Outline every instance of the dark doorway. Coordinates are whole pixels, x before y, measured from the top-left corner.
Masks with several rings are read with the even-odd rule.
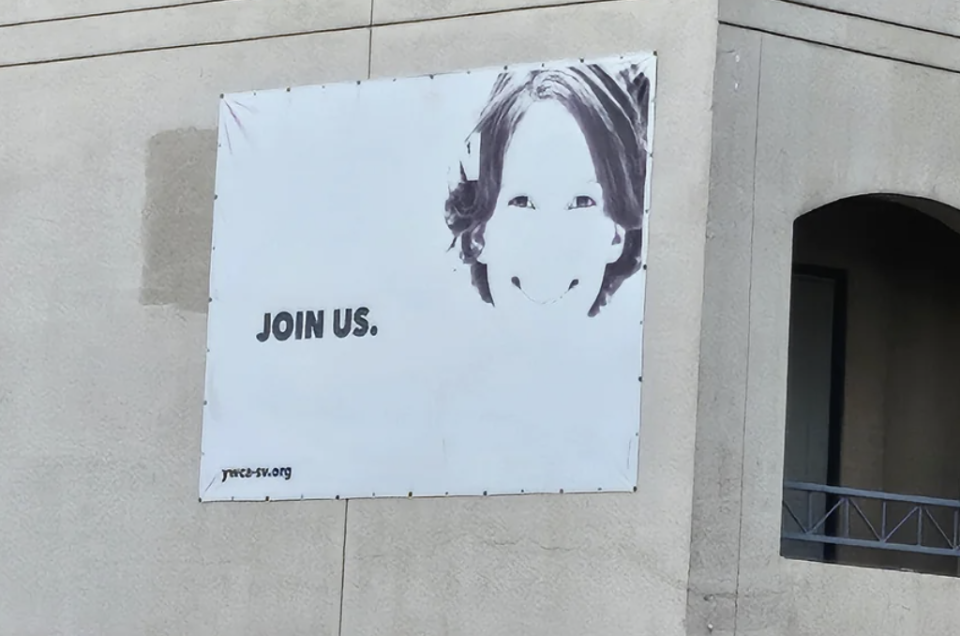
[[[839,475],[840,443],[842,426],[846,315],[846,274],[841,270],[796,264],[792,275],[784,481],[814,484],[837,485]],[[785,496],[791,509],[804,516],[805,524],[823,518],[835,503],[829,495],[788,492]],[[832,561],[836,558],[834,546],[820,543],[783,540],[782,550],[783,556],[820,561]],[[835,515],[825,520],[823,534],[834,535]]]

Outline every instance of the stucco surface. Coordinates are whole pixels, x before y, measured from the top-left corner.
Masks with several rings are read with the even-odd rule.
[[[651,50],[658,52],[658,68],[649,270],[645,335],[639,490],[635,495],[571,496],[404,502],[356,501],[350,502],[344,600],[344,633],[374,634],[393,624],[403,633],[517,634],[530,632],[564,634],[604,633],[684,634],[692,472],[683,468],[692,464],[697,352],[709,138],[709,113],[715,16],[706,2],[601,2],[373,29],[371,71],[374,77],[411,75],[495,64]],[[416,585],[387,587],[387,582],[403,580],[414,567]],[[379,542],[387,528],[395,528],[388,551]]]
[[[0,489],[0,635],[257,634],[724,634],[798,636],[838,632],[945,634],[956,631],[956,580],[784,561],[779,551],[792,223],[797,216],[839,198],[869,192],[894,192],[959,205],[960,133],[952,121],[960,90],[958,75],[929,67],[960,68],[959,39],[773,0],[725,0],[723,18],[758,31],[722,25],[717,41],[717,3],[705,0],[427,2],[330,0],[318,3],[229,0],[192,5],[171,0],[158,9],[0,28],[0,67],[0,129]],[[495,64],[620,53],[654,49],[659,55],[639,492],[625,495],[200,505],[196,499],[205,336],[205,298],[218,94],[249,89],[446,71]],[[146,7],[151,1],[21,2],[5,3],[0,24]],[[891,2],[850,5],[908,22],[927,6],[945,31],[953,28],[949,8],[930,2],[895,8]]]
[[[720,4],[720,18],[725,23],[845,49],[883,57],[915,62],[924,65],[960,71],[960,39],[955,34],[906,27],[895,22],[881,21],[842,11],[827,11],[815,8],[804,2],[777,0],[723,0]],[[911,14],[928,2],[876,2],[865,0],[858,5],[873,5],[896,6]],[[834,4],[850,4],[842,0],[824,0]]]
[[[952,0],[918,0],[906,3],[895,0],[804,0],[804,4],[814,7],[866,17],[881,21],[960,36],[960,6]]]
[[[705,398],[724,395],[732,400],[745,395],[741,452],[733,443],[716,476],[719,487],[715,502],[698,494],[695,499],[694,524],[724,516],[724,501],[739,506],[735,633],[740,634],[809,634],[827,632],[854,619],[845,616],[834,623],[806,590],[824,582],[819,577],[798,591],[795,574],[817,572],[818,565],[796,565],[779,557],[790,280],[792,257],[792,223],[798,216],[837,199],[872,192],[890,192],[931,199],[955,206],[960,202],[960,189],[949,175],[956,173],[958,133],[949,122],[960,86],[956,73],[844,50],[765,33],[761,37],[755,131],[743,129],[740,145],[715,143],[710,207],[703,316],[714,316],[709,285],[712,270],[728,271],[736,276],[719,288],[735,293],[743,289],[743,274],[733,250],[711,252],[712,228],[722,230],[723,238],[750,250],[747,340],[742,339],[742,318],[704,320],[700,384],[701,402],[699,443],[713,436],[706,428],[716,422]],[[868,582],[875,574],[864,569],[842,568],[830,571],[835,607],[853,617],[874,610],[887,618],[864,620],[882,634],[899,618],[897,607],[878,608]],[[721,30],[717,82],[719,88],[730,51],[742,50],[747,30]],[[716,90],[715,121],[736,122],[744,101],[723,98],[720,88]],[[730,365],[727,375],[712,375],[708,369],[746,354],[747,368]],[[908,594],[901,611],[920,618],[929,609]],[[718,537],[705,541],[721,550],[727,545],[726,524],[720,520]],[[698,472],[717,463],[697,464],[699,492],[707,492],[708,477]],[[923,619],[905,623],[908,633],[929,633]],[[756,139],[756,155],[750,159],[746,153],[750,138]],[[750,241],[739,232],[740,223],[750,223]],[[732,352],[709,342],[739,343]],[[704,612],[691,603],[689,621]],[[737,423],[727,422],[723,429],[736,436]],[[883,581],[894,581],[904,573],[887,573]],[[752,215],[744,218],[744,204],[752,207]],[[819,627],[810,629],[797,616]],[[692,559],[691,582],[698,562]],[[955,583],[937,582],[949,590]],[[743,200],[735,195],[752,192]]]
[[[706,231],[703,305],[711,309],[702,316],[694,497],[692,513],[687,628],[690,635],[732,635],[735,629],[741,536],[741,477],[743,473],[743,433],[745,412],[750,300],[749,294],[753,211],[753,176],[756,146],[756,128],[762,35],[724,26],[719,29],[715,75],[710,193],[710,209]]]
[[[220,2],[228,0],[6,0],[0,7],[0,25],[19,24],[26,22],[47,21],[83,16],[100,15],[113,12],[132,11],[160,7],[189,5],[210,2]]]
[[[609,0],[446,0],[439,2],[432,0],[375,0],[373,4],[373,24],[404,22],[487,13],[494,13],[506,10],[527,9],[568,4],[582,4],[586,2],[603,2]]]
[[[114,14],[96,17],[0,28],[0,66],[113,54],[120,52],[136,51],[255,39],[295,33],[311,33],[369,25],[370,4],[361,0],[282,0],[224,0],[187,6],[176,6],[147,11]]]
[[[473,10],[470,4],[382,6],[381,19],[404,22],[368,30],[371,3],[228,1],[5,28],[0,53],[0,138],[0,325],[0,484],[11,494],[0,502],[0,634],[345,634],[684,633],[702,268],[716,7],[710,0],[593,2],[533,9],[530,2],[498,3],[497,12],[433,20]],[[208,271],[217,106],[219,93],[384,76],[437,72],[473,66],[648,50],[660,55],[645,361],[640,490],[630,495],[199,505],[196,496],[205,348],[205,278]]]
[[[956,601],[960,591],[960,583],[957,579],[914,573],[817,564],[800,561],[783,561],[785,595],[804,601],[792,603],[784,616],[784,633],[794,636],[818,636],[829,633],[858,634],[913,634],[918,635],[955,634],[960,623],[960,605]]]
[[[0,635],[230,634],[235,633],[335,634],[338,628],[344,515],[344,503],[200,506],[196,497],[206,326],[203,280],[208,266],[218,94],[258,86],[333,81],[365,75],[368,37],[361,31],[0,70],[0,139],[0,352],[0,485],[7,494],[0,501]]]

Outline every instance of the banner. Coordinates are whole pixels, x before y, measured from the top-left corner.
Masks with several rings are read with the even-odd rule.
[[[636,487],[640,414],[645,262],[656,57],[647,53],[598,60],[541,63],[404,79],[390,79],[224,95],[221,101],[213,237],[200,489],[202,501],[630,491]]]

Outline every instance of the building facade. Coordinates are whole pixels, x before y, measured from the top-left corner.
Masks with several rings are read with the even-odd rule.
[[[692,635],[953,634],[960,628],[959,470],[957,293],[960,283],[960,186],[953,177],[960,137],[952,118],[960,98],[960,12],[947,1],[837,0],[316,0],[7,0],[0,3],[0,483],[0,635],[257,634],[595,634]],[[638,491],[625,494],[200,504],[197,499],[218,99],[225,92],[435,73],[513,63],[640,51],[657,51],[656,156],[653,163]]]

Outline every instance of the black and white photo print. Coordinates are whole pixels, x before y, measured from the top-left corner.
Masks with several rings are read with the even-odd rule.
[[[637,486],[647,225],[652,161],[656,56],[640,53],[600,59],[537,63],[436,75],[257,91],[221,97],[200,488],[202,501],[631,491]]]
[[[524,69],[500,74],[476,127],[467,142],[446,207],[446,218],[464,262],[471,266],[472,280],[484,302],[508,306],[515,302],[552,304],[593,317],[626,279],[640,270],[647,166],[647,128],[650,82],[635,64],[612,73],[599,63],[555,68]]]

